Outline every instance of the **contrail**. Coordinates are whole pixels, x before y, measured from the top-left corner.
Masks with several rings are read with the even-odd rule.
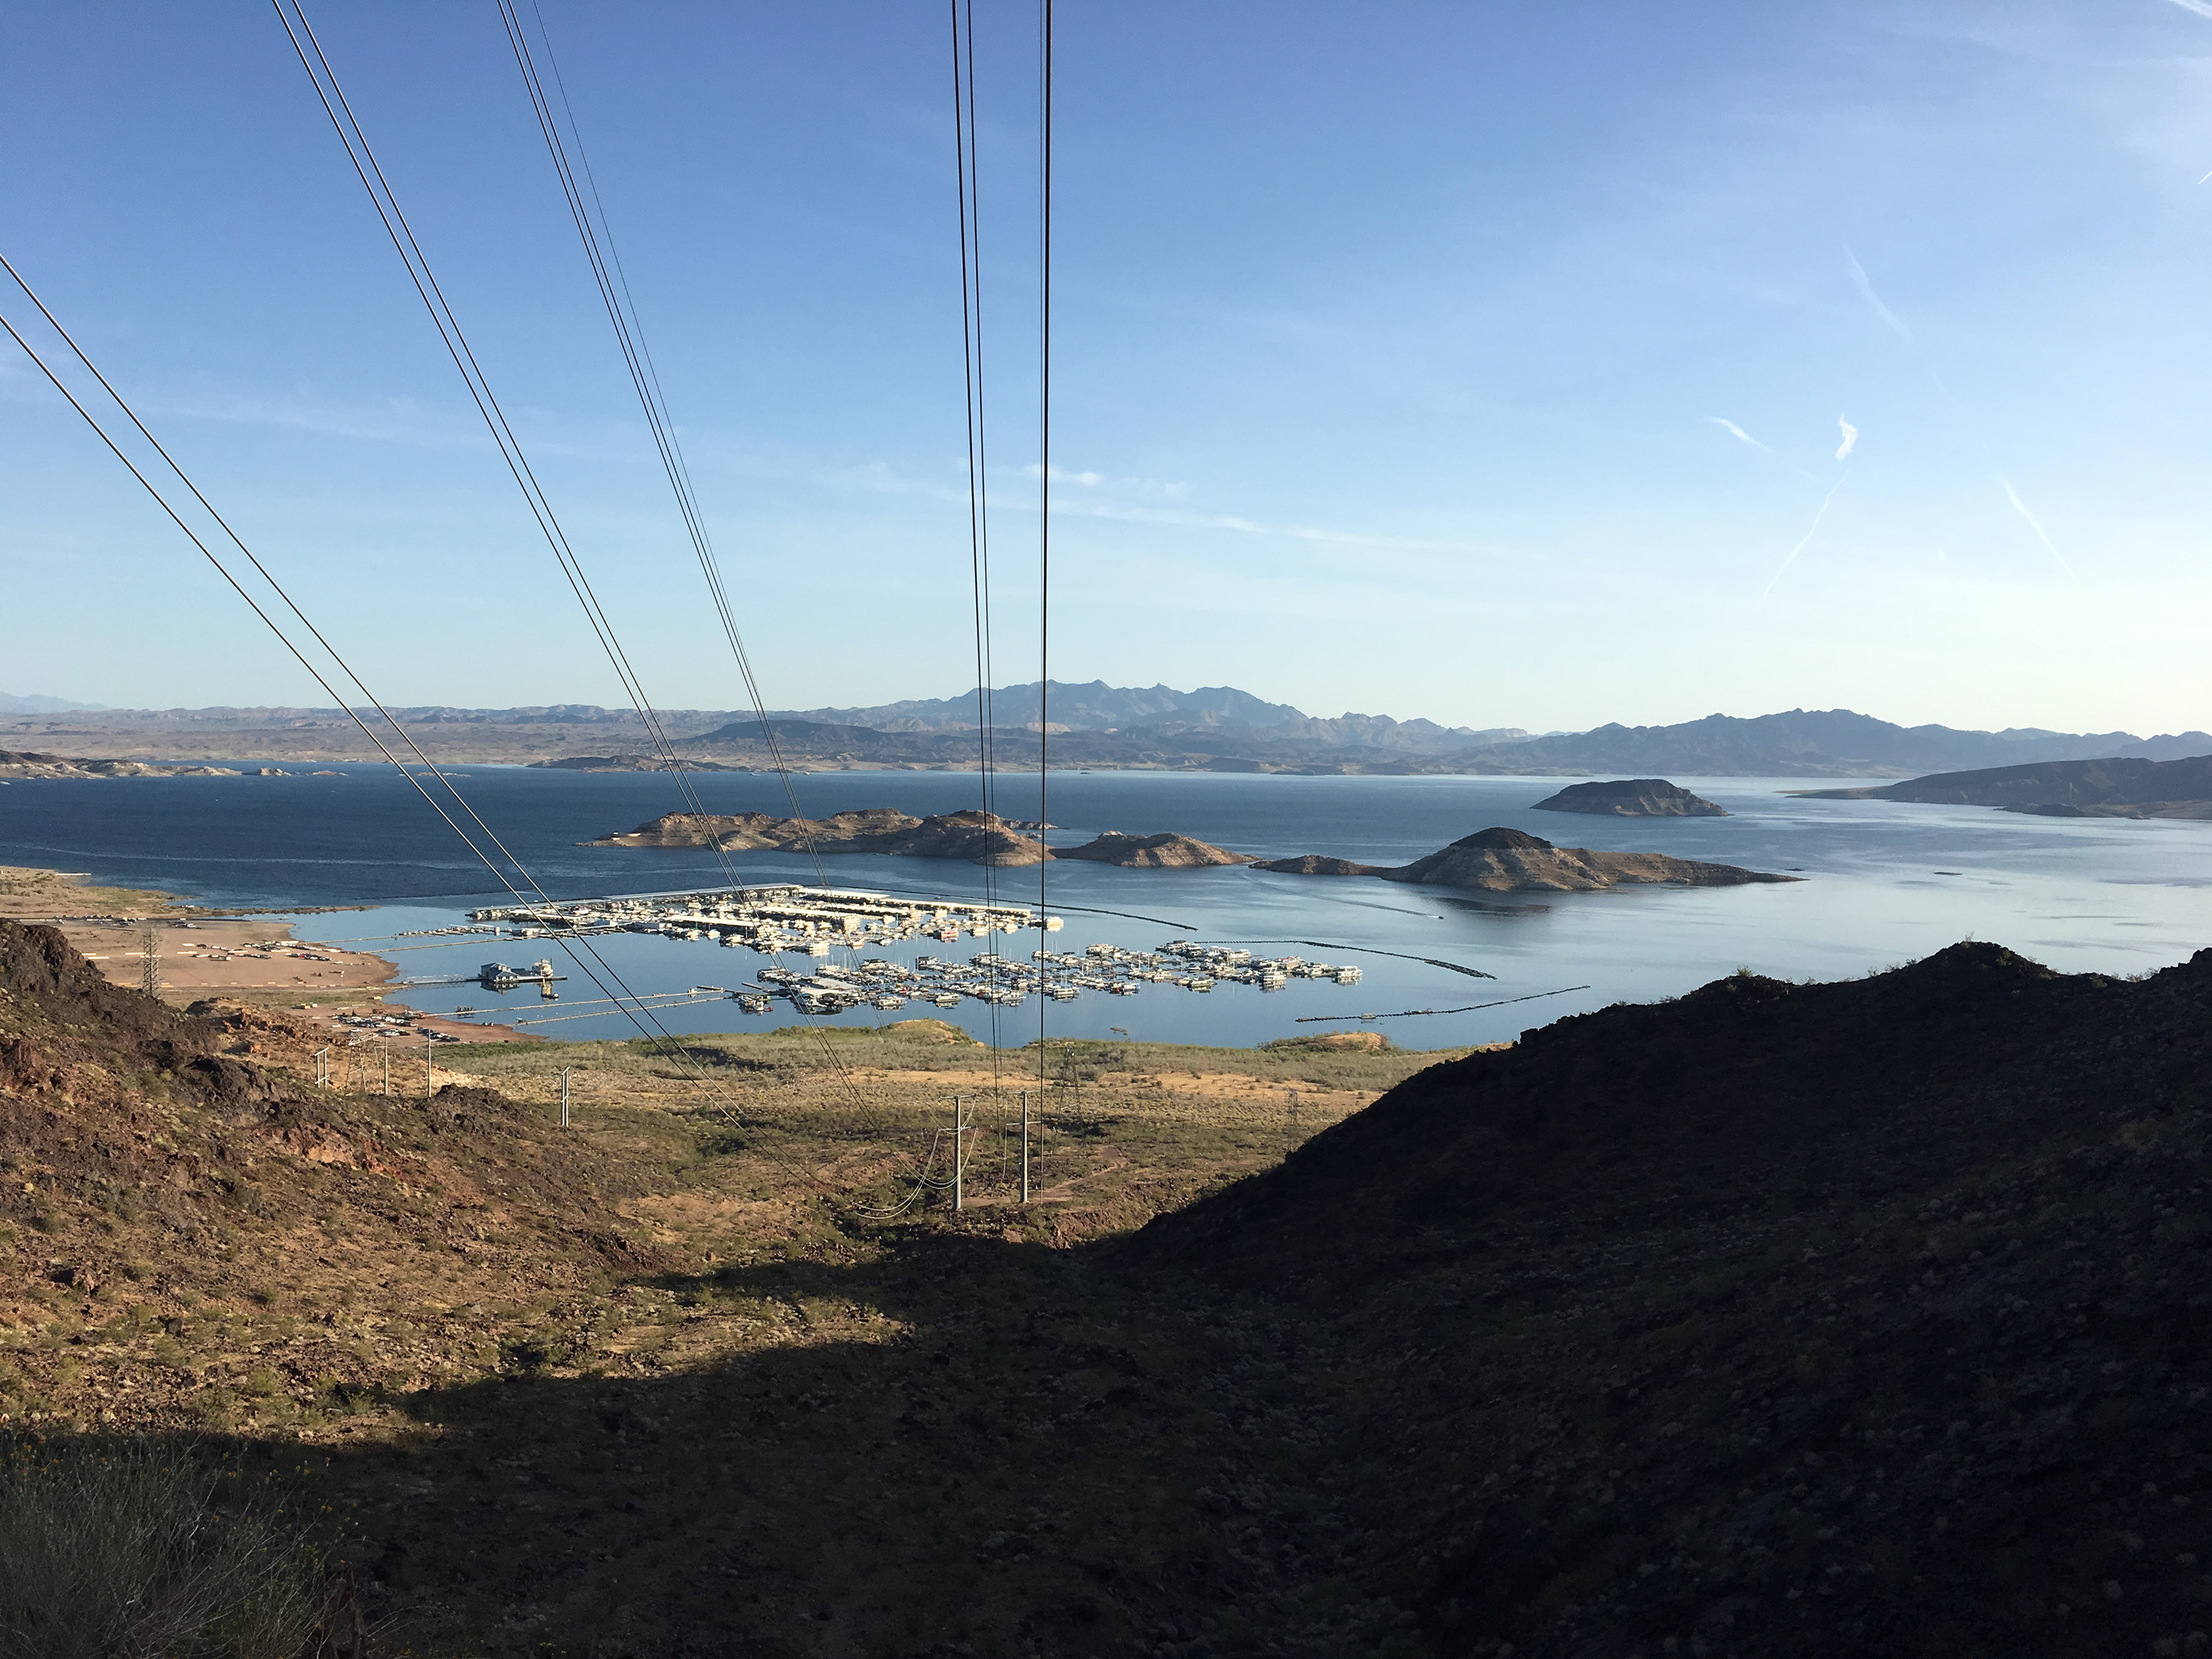
[[[1771,589],[1798,554],[1813,538],[1831,502],[1849,476],[1846,472],[1830,489],[1805,536],[1791,550],[1763,591],[1762,599],[1771,594]]]
[[[1812,475],[1793,463],[1783,459],[1768,446],[1753,437],[1733,421],[1719,416],[1707,416],[1707,421],[1719,427],[1746,445],[1757,450],[1781,466],[1811,483],[1819,482]]]
[[[2000,481],[2010,502],[2069,576],[2074,574],[2070,566],[2051,539],[2034,514],[2024,502],[2008,478],[2000,471]],[[2212,16],[2212,4],[2203,7],[2204,15]],[[2176,0],[2176,3],[2186,3],[2186,0]],[[2192,9],[2200,9],[2191,5]]]
[[[1854,450],[1859,434],[1856,428],[1839,415],[1838,424],[1842,437],[1842,442],[1836,453],[1835,459],[1839,461],[1847,459]]]
[[[1844,250],[1849,270],[1855,284],[1863,297],[1883,322],[1900,337],[1909,342],[1914,340],[1911,331],[1886,305],[1874,289],[1863,268],[1847,246]]]

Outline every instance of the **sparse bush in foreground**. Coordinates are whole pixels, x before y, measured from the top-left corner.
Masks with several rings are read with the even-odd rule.
[[[272,1477],[258,1479],[173,1443],[91,1440],[20,1443],[0,1452],[0,1659],[295,1659],[316,1642],[323,1609],[318,1565],[301,1523],[289,1511]]]

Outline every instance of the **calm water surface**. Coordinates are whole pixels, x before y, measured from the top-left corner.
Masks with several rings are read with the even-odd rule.
[[[1316,851],[1376,864],[1404,863],[1480,828],[1507,824],[1566,845],[1656,852],[1803,875],[1788,886],[1488,896],[1360,878],[1296,878],[1243,870],[1131,871],[1070,863],[1048,868],[1048,907],[1067,919],[1056,949],[1103,940],[1147,950],[1172,937],[1254,942],[1258,954],[1297,953],[1362,966],[1359,987],[1298,981],[1273,994],[1238,986],[1201,995],[1150,985],[1136,998],[1091,995],[1045,1011],[1046,1033],[1243,1044],[1355,1024],[1298,1024],[1298,1017],[1449,1008],[1586,984],[1589,989],[1516,1006],[1376,1023],[1405,1047],[1497,1041],[1568,1012],[1679,994],[1741,966],[1786,978],[1838,978],[1902,963],[1967,937],[1996,941],[2062,969],[2132,974],[2170,964],[2212,943],[2212,823],[2040,819],[1980,809],[1786,799],[1778,792],[1824,781],[1677,778],[1734,815],[1722,819],[1617,819],[1531,811],[1563,779],[1316,778],[1105,772],[1050,777],[1051,840],[1070,845],[1107,828],[1142,834],[1170,829],[1268,858]],[[301,917],[300,937],[337,940],[449,924],[463,908],[506,896],[408,785],[388,771],[349,767],[342,777],[18,781],[0,788],[0,862],[63,867],[110,883],[162,888],[203,902],[263,905],[373,904],[374,910]],[[578,847],[679,805],[665,777],[471,768],[462,786],[483,816],[556,898],[718,884],[712,855]],[[640,992],[746,982],[765,958],[709,945],[624,935],[597,942],[608,962]],[[810,815],[886,804],[924,814],[977,805],[972,775],[845,772],[799,778],[800,805]],[[834,885],[981,897],[988,872],[949,861],[845,856],[824,860]],[[710,811],[788,811],[777,779],[716,774],[698,781]],[[393,955],[411,975],[458,973],[519,948],[478,940]],[[671,1030],[735,1030],[793,1022],[787,1006],[760,1020],[719,1000],[663,1014]],[[744,853],[735,859],[745,881],[807,878],[801,855]],[[589,1016],[539,1028],[547,1036],[630,1035],[621,1016]],[[501,1000],[475,986],[415,993],[415,1006],[439,1011]],[[1001,781],[997,810],[1017,818],[1038,815],[1035,778]],[[1037,871],[997,872],[1000,896],[1034,903]],[[1000,1041],[1033,1040],[1038,1010],[996,1013]],[[1449,960],[1497,976],[1484,981],[1356,947]],[[995,1014],[970,1001],[947,1016],[988,1036]],[[504,999],[520,1018],[549,1014],[529,992]],[[570,968],[566,1001],[598,994]],[[943,945],[923,941],[883,952],[904,958]],[[842,1018],[860,1024],[896,1017],[866,1009]]]

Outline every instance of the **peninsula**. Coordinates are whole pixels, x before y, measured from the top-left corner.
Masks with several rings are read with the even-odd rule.
[[[205,765],[167,765],[119,759],[72,758],[52,753],[0,750],[0,780],[194,776],[240,776],[238,769]]]
[[[1534,810],[1629,817],[1698,817],[1729,816],[1725,809],[1662,778],[1644,778],[1571,784],[1534,805]]]
[[[1982,805],[2031,815],[2060,817],[2212,818],[2212,754],[2161,761],[2133,757],[2052,762],[1931,775],[1890,785],[1791,792],[1800,798],[1893,800],[1928,804]]]
[[[1370,866],[1315,854],[1257,864],[1261,871],[1300,875],[1370,876],[1393,881],[1443,885],[1489,891],[1598,890],[1620,886],[1658,884],[1707,887],[1790,882],[1801,878],[1755,872],[1728,865],[1682,860],[1658,854],[1629,854],[1559,847],[1539,837],[1510,828],[1493,827],[1468,836],[1406,866]]]

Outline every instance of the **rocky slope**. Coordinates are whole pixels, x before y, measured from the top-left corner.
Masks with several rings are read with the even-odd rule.
[[[1534,805],[1534,810],[1630,817],[1729,816],[1724,808],[1661,778],[1643,778],[1571,785]]]
[[[1759,872],[1728,865],[1682,860],[1656,854],[1627,854],[1559,847],[1520,830],[1496,826],[1463,838],[1412,864],[1398,867],[1371,866],[1316,854],[1261,863],[1255,867],[1274,872],[1310,875],[1373,876],[1392,881],[1438,884],[1492,891],[1543,890],[1595,890],[1626,885],[1665,884],[1709,887],[1795,881],[1798,877]]]
[[[2203,1654],[2212,1619],[2204,1509],[2212,1493],[2212,951],[2142,981],[2057,975],[1990,945],[1960,945],[1912,966],[1846,984],[1796,985],[1741,975],[1666,1005],[1617,1007],[1528,1033],[1516,1047],[1431,1068],[1265,1173],[1146,1227],[1127,1249],[1131,1271],[1280,1294],[1335,1318],[1365,1401],[1345,1405],[1332,1456],[1352,1558],[1410,1612],[1408,1653],[1515,1655]]]

